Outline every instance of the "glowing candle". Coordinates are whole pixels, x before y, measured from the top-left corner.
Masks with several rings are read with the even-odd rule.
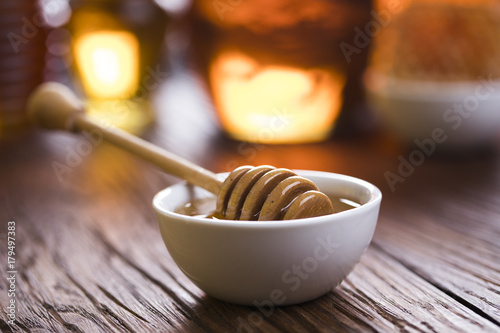
[[[136,37],[132,33],[125,31],[96,31],[96,32],[84,34],[77,39],[74,44],[76,65],[81,75],[83,85],[89,97],[99,99],[128,98],[132,96],[136,92],[139,82],[139,44]]]
[[[330,68],[325,67],[308,69],[281,65],[272,65],[262,66],[245,54],[235,51],[226,51],[215,57],[210,67],[209,78],[214,100],[220,115],[224,128],[234,137],[238,139],[264,143],[290,143],[323,140],[328,134],[339,113],[342,100],[341,93],[344,83],[344,77]]]

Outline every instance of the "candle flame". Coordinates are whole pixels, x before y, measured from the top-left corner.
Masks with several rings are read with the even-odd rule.
[[[125,31],[97,31],[99,32],[88,33],[81,36],[75,41],[75,58],[77,66],[81,74],[82,80],[85,90],[90,97],[99,99],[120,98],[129,98],[135,93],[138,87],[139,65],[139,47],[137,39],[133,34]]]
[[[261,66],[251,58],[239,52],[226,52],[218,55],[211,64],[209,76],[215,103],[221,116],[221,120],[225,128],[233,137],[243,140],[264,143],[293,143],[319,141],[324,139],[328,134],[339,113],[342,100],[341,93],[344,83],[344,78],[331,68],[313,68],[309,69],[279,65]]]

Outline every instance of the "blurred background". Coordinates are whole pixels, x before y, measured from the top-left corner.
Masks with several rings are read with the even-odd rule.
[[[399,145],[414,146],[416,141],[432,140],[441,146],[456,150],[496,146],[500,125],[500,84],[500,6],[496,1],[448,0],[352,0],[312,0],[307,2],[296,0],[39,0],[7,0],[0,3],[0,70],[0,140],[6,140],[30,131],[25,112],[26,100],[33,89],[43,81],[59,81],[72,88],[85,102],[91,114],[137,135],[142,135],[161,122],[169,107],[185,114],[192,112],[204,113],[214,131],[237,141],[261,144],[299,144],[354,137],[370,141],[388,138]],[[175,132],[189,130],[183,123],[176,123],[173,116],[167,128]]]
[[[283,309],[264,321],[263,329],[327,329],[333,320],[342,329],[378,330],[422,327],[423,331],[465,323],[484,330],[500,321],[499,313],[500,133],[500,1],[486,0],[0,0],[0,190],[0,216],[3,221],[17,221],[19,322],[27,328],[70,329],[102,323],[118,330],[140,327],[183,329],[216,331],[220,320],[227,331],[259,312],[219,305],[186,281],[166,255],[150,201],[163,188],[180,181],[93,135],[74,135],[61,131],[36,130],[27,122],[26,103],[33,90],[43,81],[57,81],[71,88],[84,102],[91,115],[123,129],[214,172],[228,172],[242,165],[271,165],[279,168],[326,171],[357,177],[378,186],[384,197],[373,245],[349,282],[316,305],[304,305],[305,312]],[[444,310],[464,320],[452,321]]]

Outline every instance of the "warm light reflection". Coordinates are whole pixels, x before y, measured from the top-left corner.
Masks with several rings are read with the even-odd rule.
[[[75,58],[78,69],[80,71],[84,88],[88,95],[92,98],[102,99],[117,98],[129,98],[135,93],[138,87],[139,73],[139,47],[137,39],[133,34],[125,31],[99,31],[85,34],[76,39],[74,46],[75,48]]]
[[[117,99],[97,100],[86,100],[86,108],[88,114],[104,122],[104,124],[110,124],[134,134],[138,134],[148,125],[149,125],[153,117],[153,112],[152,107],[149,101],[144,99]]]
[[[344,85],[344,78],[332,69],[328,68],[316,68],[308,69],[275,65],[261,66],[251,58],[239,52],[225,52],[218,55],[213,61],[210,67],[209,77],[215,103],[220,114],[224,127],[233,137],[242,140],[265,143],[290,143],[320,141],[328,135],[333,123],[336,119],[340,110],[341,102],[341,92]]]
[[[433,5],[445,4],[454,5],[465,5],[463,6],[471,5],[473,6],[482,4],[486,5],[490,4],[494,4],[498,1],[496,0],[436,0],[377,0],[374,2],[374,6],[379,15],[386,15],[383,11],[388,10],[392,14],[398,14],[407,9],[413,3],[427,3]]]
[[[375,9],[379,12],[381,11],[388,10],[392,13],[399,13],[406,9],[411,3],[414,0],[375,0],[374,5]],[[436,0],[431,0],[434,1]]]

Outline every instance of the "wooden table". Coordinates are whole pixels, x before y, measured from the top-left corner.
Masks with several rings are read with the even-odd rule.
[[[293,146],[265,146],[231,141],[219,133],[209,102],[190,76],[182,73],[171,76],[162,87],[156,99],[158,122],[144,137],[213,171],[222,172],[244,164],[269,164],[282,167],[331,171],[359,177],[379,186],[384,195],[379,221],[372,244],[355,269],[342,284],[323,297],[305,304],[276,308],[272,314],[264,315],[256,308],[228,304],[207,296],[189,281],[174,264],[163,244],[151,206],[154,194],[178,180],[107,144],[97,145],[58,180],[53,168],[53,162],[64,163],[69,151],[86,144],[85,138],[62,133],[36,132],[15,141],[2,142],[0,154],[0,253],[1,262],[0,297],[2,309],[0,324],[2,331],[53,332],[238,332],[310,332],[314,331],[365,332],[500,332],[500,159],[496,154],[461,157],[431,156],[391,192],[385,177],[387,171],[397,173],[400,155],[407,159],[409,154],[392,141],[374,135],[356,139],[332,139],[323,143]],[[15,222],[15,265],[9,269],[7,259],[8,221]],[[15,325],[9,325],[6,309],[11,299],[15,299]],[[15,270],[15,296],[9,297],[8,270]]]

